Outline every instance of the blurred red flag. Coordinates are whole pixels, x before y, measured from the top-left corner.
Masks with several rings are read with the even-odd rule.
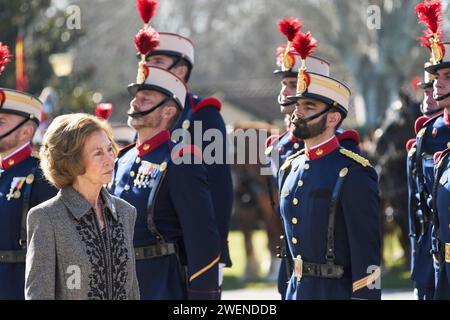
[[[26,73],[25,55],[24,48],[24,40],[23,36],[19,35],[16,39],[15,55],[16,67],[16,89],[20,91],[26,92],[28,89],[28,81]]]

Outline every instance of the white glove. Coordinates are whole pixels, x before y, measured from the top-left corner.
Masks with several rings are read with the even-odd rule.
[[[219,263],[218,268],[219,275],[218,284],[219,282],[219,287],[221,287],[223,282],[224,272],[223,268],[224,270],[225,264],[223,263]]]

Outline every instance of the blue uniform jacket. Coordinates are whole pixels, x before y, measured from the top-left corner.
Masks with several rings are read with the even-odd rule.
[[[279,179],[280,197],[280,209],[291,256],[296,258],[299,254],[305,262],[321,264],[326,264],[327,232],[330,204],[333,191],[340,175],[347,169],[339,199],[335,224],[335,264],[343,266],[345,271],[344,276],[340,279],[333,279],[304,276],[299,282],[293,273],[288,285],[286,299],[296,300],[311,299],[380,299],[381,291],[379,280],[380,275],[381,241],[379,219],[379,202],[377,176],[374,170],[365,159],[340,147],[337,139],[334,138],[316,150],[310,150],[307,155],[301,152],[289,158],[280,169]]]
[[[266,149],[265,154],[269,156],[270,166],[273,176],[275,182],[274,185],[277,186],[279,168],[285,161],[288,157],[304,148],[304,142],[290,134],[288,131],[279,136],[271,136],[266,141]],[[345,148],[356,153],[360,154],[359,141],[359,136],[357,132],[353,130],[345,130],[338,129],[336,133],[341,145]],[[286,263],[285,259],[282,259],[279,272],[278,281],[278,290],[282,297],[285,296],[289,279],[286,270]],[[279,216],[279,208],[276,208],[276,212]]]
[[[415,148],[410,149],[408,164],[412,164],[410,170],[417,172],[409,173],[408,179],[410,180],[409,203],[410,230],[411,234],[415,235],[412,240],[412,279],[415,283],[417,288],[421,289],[426,288],[434,288],[435,284],[435,275],[431,251],[432,247],[432,227],[430,223],[426,222],[423,229],[423,234],[418,230],[413,230],[413,226],[421,225],[417,221],[425,219],[423,207],[430,209],[429,203],[434,183],[434,165],[433,156],[435,153],[446,149],[450,134],[450,127],[445,124],[442,114],[430,118],[420,117],[416,122],[416,130],[417,134]],[[420,161],[422,168],[423,178],[421,181],[418,176],[418,161]],[[419,193],[421,189],[425,190],[425,202],[423,205]]]
[[[210,188],[215,215],[221,240],[221,250],[222,254],[220,262],[231,268],[232,263],[230,257],[228,245],[228,237],[234,196],[231,169],[227,161],[228,146],[227,145],[227,133],[224,121],[220,113],[221,105],[220,101],[212,97],[204,99],[189,93],[186,99],[185,107],[181,116],[175,128],[183,128],[189,132],[191,141],[182,141],[186,144],[193,144],[203,151],[206,158],[211,153],[218,161],[210,162],[205,158],[203,162],[207,171],[208,181]],[[222,136],[213,138],[207,134],[209,129],[214,129]]]
[[[436,263],[436,284],[435,299],[450,299],[450,148],[444,151],[437,161],[435,188],[433,194],[436,197],[433,199],[434,205],[434,210],[436,211],[438,224],[434,226],[437,232],[437,239],[433,239],[434,249],[441,253],[440,264]]]
[[[206,171],[202,164],[196,164],[192,158],[190,164],[173,162],[180,157],[171,157],[174,145],[170,140],[170,131],[163,131],[138,147],[134,145],[125,148],[120,154],[116,163],[113,181],[110,185],[110,192],[134,205],[137,210],[134,244],[136,248],[159,244],[163,242],[176,244],[179,253],[136,261],[136,269],[142,299],[218,299],[218,264],[220,257],[220,241]],[[182,158],[202,155],[195,149],[186,148]],[[154,230],[150,231],[148,207],[152,208]],[[158,192],[149,204],[150,195],[153,190]],[[158,179],[165,172],[164,178],[158,183]]]
[[[39,167],[39,160],[31,155],[31,147],[28,146],[23,149],[8,159],[4,159],[2,167],[0,170],[0,251],[22,250],[19,241],[21,237],[22,215],[24,200],[25,190],[30,187],[28,210],[56,195],[57,190],[48,184],[44,178],[42,172]],[[25,259],[22,263],[18,263],[0,262],[0,300],[5,299],[24,299]]]

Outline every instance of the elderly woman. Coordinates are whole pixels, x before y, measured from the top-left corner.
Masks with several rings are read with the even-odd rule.
[[[86,114],[72,114],[57,117],[50,126],[44,137],[41,153],[41,164],[45,177],[60,190],[57,196],[31,209],[27,217],[28,241],[28,249],[26,261],[25,298],[31,299],[139,299],[139,292],[135,269],[133,242],[133,233],[136,216],[136,209],[124,201],[110,195],[103,186],[111,180],[117,148],[112,138],[111,130],[105,121]]]

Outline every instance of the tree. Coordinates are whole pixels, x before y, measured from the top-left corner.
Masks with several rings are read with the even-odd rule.
[[[48,58],[52,53],[67,52],[83,35],[82,30],[71,30],[66,27],[67,14],[65,10],[53,6],[51,0],[18,0],[12,1],[0,0],[0,20],[4,23],[0,24],[0,41],[8,45],[13,56],[17,37],[22,32],[25,37],[26,70],[29,85],[28,92],[38,96],[44,87],[50,84],[55,87],[61,87],[61,80],[55,77]],[[77,96],[73,95],[74,84],[70,89],[68,101],[64,101],[72,111],[83,110],[78,101],[82,96],[85,102],[85,96],[92,94],[89,90],[83,89],[77,91]],[[15,88],[15,70],[14,61],[6,68],[4,73],[0,78],[0,86]],[[85,81],[89,72],[84,71],[82,80],[78,77],[77,81]]]
[[[231,88],[245,94],[245,90],[253,91],[254,83],[260,83],[260,90],[264,91],[266,84],[272,82],[276,87],[278,79],[273,74],[276,48],[286,42],[278,31],[277,24],[282,17],[297,16],[305,23],[304,30],[310,30],[320,43],[316,54],[330,61],[332,76],[350,85],[354,96],[361,96],[367,111],[367,123],[373,127],[393,100],[397,98],[399,89],[410,81],[413,75],[421,75],[423,66],[428,54],[426,49],[421,48],[417,39],[423,29],[418,24],[413,8],[420,1],[388,0],[363,0],[359,1],[343,0],[226,0],[163,0],[160,4],[157,14],[152,23],[159,31],[174,32],[187,36],[193,40],[196,48],[195,68],[190,83],[191,88],[209,88],[213,91],[221,91],[225,88]],[[120,93],[126,94],[125,86],[135,78],[137,64],[132,38],[141,25],[133,1],[113,0],[95,2],[86,0],[73,0],[82,8],[85,24],[89,32],[84,40],[76,47],[79,66],[94,66],[95,74],[91,84],[109,96],[114,96]],[[378,8],[381,20],[380,29],[369,29],[374,15],[373,8]],[[273,95],[274,108],[276,104],[276,95]],[[443,17],[448,20],[448,13]]]

